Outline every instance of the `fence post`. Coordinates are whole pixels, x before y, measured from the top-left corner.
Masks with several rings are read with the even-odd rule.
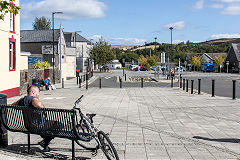
[[[141,88],[143,88],[143,78],[141,78]]]
[[[173,88],[173,77],[171,75],[171,88]]]
[[[198,79],[198,94],[202,93],[201,92],[201,79]]]
[[[62,78],[62,88],[64,88],[64,78]]]
[[[215,97],[215,80],[212,80],[212,97]]]
[[[127,78],[126,77],[126,73],[125,76],[125,82]]]
[[[186,81],[186,92],[188,92],[188,78]]]
[[[182,76],[180,76],[180,88],[182,88]]]
[[[193,94],[193,88],[194,80],[191,80],[191,94]]]
[[[183,79],[183,90],[185,90],[185,79]]]
[[[99,88],[102,88],[101,83],[101,77],[99,80]]]
[[[119,81],[120,79],[120,88],[122,88],[122,79],[120,77]]]
[[[233,80],[233,91],[232,98],[233,100],[236,99],[236,80]]]

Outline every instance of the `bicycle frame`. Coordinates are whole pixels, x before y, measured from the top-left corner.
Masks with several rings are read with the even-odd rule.
[[[81,98],[84,96],[82,95],[74,104],[73,109],[77,110],[78,111],[81,118],[80,120],[80,124],[84,123],[86,125],[88,133],[89,133],[89,135],[95,139],[98,145],[94,148],[91,148],[87,147],[79,142],[76,141],[78,145],[79,145],[84,148],[90,150],[96,150],[100,148],[99,146],[101,146],[101,144],[98,138],[98,133],[100,130],[94,126],[94,125],[88,117],[82,113],[81,109],[76,107],[79,102],[80,104]],[[83,121],[84,120],[86,121]]]

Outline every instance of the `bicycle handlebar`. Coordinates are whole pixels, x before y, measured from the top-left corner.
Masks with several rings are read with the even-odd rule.
[[[76,109],[76,105],[81,102],[81,100],[83,97],[83,95],[75,101],[73,109]]]

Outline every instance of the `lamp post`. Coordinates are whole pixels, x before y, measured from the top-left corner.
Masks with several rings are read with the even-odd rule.
[[[52,56],[53,56],[52,60],[53,66],[53,84],[55,84],[55,73],[54,69],[55,63],[54,64],[55,60],[54,47],[54,39],[55,41],[54,36],[54,15],[57,14],[61,14],[64,12],[52,12],[52,21],[53,35],[53,45],[52,43],[53,47],[53,51]]]
[[[153,38],[155,39],[155,55],[156,53],[156,43],[157,37]]]
[[[173,61],[173,54],[172,51],[173,53],[172,46],[172,33],[173,27],[168,28],[171,30],[171,61]]]

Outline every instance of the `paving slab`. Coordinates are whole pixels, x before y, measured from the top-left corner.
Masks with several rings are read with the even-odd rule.
[[[78,87],[75,80],[73,79],[66,82],[64,90],[59,85],[56,90],[48,91],[44,91],[40,93],[40,99],[46,107],[53,108],[58,108],[71,109],[76,99],[83,95],[83,100],[79,106],[84,113],[96,113],[97,115],[94,120],[96,126],[100,129],[109,134],[112,141],[118,152],[121,159],[131,160],[138,159],[220,159],[240,159],[240,140],[239,136],[240,126],[240,99],[233,100],[228,97],[213,97],[207,94],[190,94],[178,88],[161,87],[127,88],[104,88],[100,89],[96,87],[87,89]],[[14,158],[19,159],[71,159],[71,141],[66,139],[56,138],[51,142],[50,146],[53,150],[47,153],[42,153],[40,146],[36,144],[41,140],[41,136],[31,135],[32,153],[26,156],[27,135],[20,133],[15,133],[9,132],[9,147],[0,151],[0,159],[10,159]],[[100,150],[96,156],[76,145],[76,155],[78,159],[106,159]],[[13,102],[20,97],[8,98],[9,103]]]

